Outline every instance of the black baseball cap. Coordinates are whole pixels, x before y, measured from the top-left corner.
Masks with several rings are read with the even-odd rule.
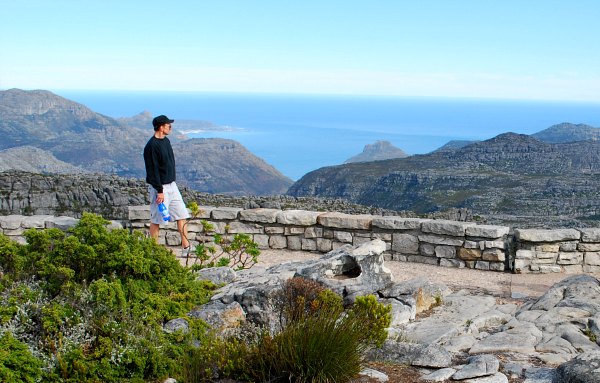
[[[162,125],[169,123],[173,123],[175,121],[173,120],[168,118],[168,117],[164,115],[160,115],[156,117],[155,117],[152,122],[153,126],[155,129],[161,126]]]

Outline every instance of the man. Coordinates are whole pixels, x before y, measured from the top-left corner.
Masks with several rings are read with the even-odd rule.
[[[174,154],[168,136],[172,129],[173,120],[164,115],[159,115],[153,119],[154,134],[147,143],[143,153],[146,171],[146,181],[149,185],[148,189],[151,203],[150,208],[151,217],[150,234],[153,238],[158,239],[160,225],[164,222],[161,214],[158,209],[158,205],[163,202],[170,212],[171,221],[175,220],[181,237],[183,249],[182,255],[187,256],[190,252],[190,244],[187,231],[186,220],[190,215],[184,203],[180,192],[175,182],[176,178],[176,171]]]

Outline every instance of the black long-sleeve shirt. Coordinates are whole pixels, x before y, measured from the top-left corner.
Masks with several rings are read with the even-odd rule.
[[[154,187],[158,193],[162,193],[164,184],[168,184],[176,180],[175,161],[174,154],[169,140],[167,137],[160,139],[152,136],[145,146],[143,155],[146,169],[146,182]]]

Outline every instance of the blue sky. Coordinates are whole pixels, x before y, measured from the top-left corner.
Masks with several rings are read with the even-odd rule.
[[[600,102],[600,1],[474,0],[383,0],[257,1],[240,0],[184,1],[86,0],[18,1],[0,0],[2,12],[0,33],[0,89],[11,88],[65,90],[82,89],[123,90],[357,94],[446,97],[572,100]]]

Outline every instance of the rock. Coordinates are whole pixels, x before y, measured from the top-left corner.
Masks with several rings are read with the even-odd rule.
[[[531,354],[535,352],[535,346],[542,337],[541,331],[532,323],[525,322],[507,330],[493,334],[478,342],[469,350],[469,354],[489,353],[512,352],[527,354]]]
[[[461,237],[465,236],[466,230],[469,226],[473,226],[476,224],[470,223],[458,222],[454,221],[440,220],[431,220],[422,223],[421,230],[426,233],[430,233],[443,235],[447,235]]]
[[[453,380],[461,380],[492,375],[498,372],[499,366],[499,360],[495,356],[487,354],[489,355],[478,355],[469,357],[467,361],[467,365],[456,372],[452,377]]]
[[[504,237],[502,236],[508,235],[510,228],[506,226],[481,225],[480,225],[476,225],[474,226],[470,226],[466,228],[466,235],[468,236],[486,238],[490,238],[494,239]]]
[[[428,345],[413,343],[400,342],[388,339],[384,343],[382,347],[372,349],[367,352],[367,359],[372,361],[389,362],[404,364],[408,364],[421,367],[431,367],[440,368],[449,367],[451,362],[451,356],[446,350],[439,346],[434,344]]]
[[[61,216],[58,217],[53,217],[45,221],[45,228],[57,228],[61,230],[65,231],[71,228],[76,225],[80,220],[71,217]]]
[[[386,374],[376,370],[370,368],[366,368],[362,370],[361,370],[359,374],[360,376],[364,376],[375,380],[378,382],[386,382],[390,379],[389,378]]]
[[[211,218],[217,220],[230,220],[237,219],[239,214],[243,209],[239,208],[223,207],[217,207],[211,211]]]
[[[416,322],[410,323],[404,326],[404,331],[411,340],[423,344],[442,343],[457,336],[464,334],[466,324],[473,321],[477,316],[490,310],[495,304],[495,300],[493,297],[465,295],[461,295],[457,293],[453,293],[444,297],[441,305],[433,309],[433,315]]]
[[[443,284],[439,283],[432,283],[425,279],[419,278],[410,280],[399,282],[379,291],[380,296],[387,298],[393,298],[405,304],[412,304],[414,301],[415,309],[417,314],[430,309],[434,305],[440,304],[444,296],[450,294],[451,290]]]
[[[422,380],[428,382],[444,382],[450,378],[456,371],[454,368],[442,368],[431,373],[424,375],[420,376]]]
[[[395,327],[401,324],[410,322],[410,321],[415,319],[416,315],[416,302],[414,299],[410,300],[400,300],[392,298],[388,299],[379,299],[380,303],[391,306],[391,313],[392,317],[390,325],[391,327]]]
[[[411,361],[411,365],[415,366],[424,367],[447,367],[450,365],[452,357],[451,357],[450,353],[440,346],[435,344],[431,344],[429,345],[425,345],[425,347],[421,347],[417,348],[415,353]]]
[[[427,219],[411,218],[407,218],[391,216],[384,216],[382,217],[373,217],[372,224],[373,227],[392,230],[403,230],[420,229],[423,222],[430,221]]]
[[[555,242],[573,240],[577,240],[581,238],[581,234],[578,230],[572,229],[557,229],[553,230],[531,229],[515,229],[515,236],[518,240],[522,241],[535,242]]]
[[[581,241],[584,242],[600,242],[600,228],[586,228],[584,229],[578,229],[581,233]]]
[[[351,229],[370,230],[373,217],[370,215],[351,215],[335,212],[329,212],[318,215],[317,222],[321,225],[325,227],[341,228],[346,229]]]
[[[525,371],[525,379],[522,383],[559,383],[554,381],[555,377],[555,369],[551,368],[535,368],[533,369],[529,369]]]
[[[392,236],[392,250],[404,254],[419,254],[419,242],[418,237],[413,235],[400,233],[394,233]]]
[[[217,285],[227,284],[233,282],[236,277],[236,272],[229,267],[216,267],[212,268],[207,268],[196,271],[196,279],[201,280],[208,280]]]
[[[189,332],[189,324],[186,319],[182,318],[178,318],[171,320],[164,324],[163,328],[163,332],[164,331],[168,333],[174,333],[180,331],[185,334]]]
[[[556,370],[556,375],[553,380],[553,383],[583,383],[600,382],[600,351],[590,351],[584,353],[561,365]]]
[[[349,251],[347,247],[335,250],[327,254],[319,260],[297,270],[296,275],[317,281],[332,289],[344,298],[345,305],[352,303],[357,296],[372,294],[387,287],[392,284],[392,274],[384,265],[384,259],[382,254],[386,249],[386,243],[376,238]]]
[[[281,224],[288,225],[310,226],[317,224],[317,218],[321,213],[309,211],[299,210],[286,210],[278,213],[277,218],[277,222]]]
[[[468,351],[475,343],[477,340],[472,335],[466,334],[465,335],[461,335],[452,338],[445,342],[443,345],[446,350],[452,353],[456,353],[464,351]]]
[[[246,315],[241,306],[238,302],[234,302],[227,304],[217,301],[212,301],[199,307],[188,313],[189,317],[202,319],[214,329],[220,332],[239,327],[246,319]]]
[[[503,374],[499,372],[498,372],[493,375],[489,376],[467,379],[460,382],[462,383],[507,383],[509,382],[507,377]]]
[[[264,226],[254,223],[248,223],[235,221],[231,221],[229,224],[228,234],[236,234],[240,233],[249,234],[260,234],[264,233]],[[241,210],[240,215],[242,211]]]
[[[587,275],[575,275],[566,278],[560,282],[554,285],[541,297],[532,305],[531,310],[548,310],[560,304],[560,306],[577,307],[589,309],[592,315],[600,310],[600,282],[594,277]]]
[[[277,216],[281,211],[277,209],[272,209],[259,208],[255,209],[241,210],[239,213],[240,220],[245,221],[265,223],[273,223],[277,221]]]

